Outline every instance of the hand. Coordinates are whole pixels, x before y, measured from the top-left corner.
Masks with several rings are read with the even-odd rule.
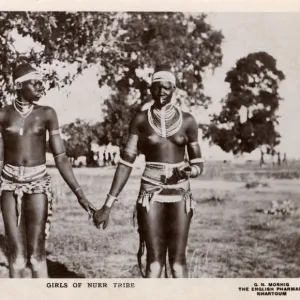
[[[181,169],[180,168],[180,172],[182,175],[180,176],[185,177],[190,177],[192,172],[192,168],[191,166],[187,166],[185,167]]]
[[[88,212],[89,218],[92,218],[97,209],[89,202],[85,196],[80,196],[82,197],[78,197],[78,201],[79,203],[82,207],[84,209]]]
[[[192,166],[187,166],[182,169],[180,171],[184,173],[185,174],[187,175],[185,176],[191,177],[195,177],[197,176],[193,176],[193,173]],[[203,163],[200,163],[200,167],[198,164],[198,166],[200,169],[200,174],[198,174],[198,176],[202,174],[203,170]]]
[[[103,205],[103,207],[95,212],[93,216],[93,220],[96,227],[99,228],[100,228],[100,226],[103,222],[103,227],[102,225],[103,230],[107,227],[109,220],[110,208],[105,205]]]

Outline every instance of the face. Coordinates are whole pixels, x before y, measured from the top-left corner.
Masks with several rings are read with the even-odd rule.
[[[21,93],[25,100],[29,101],[27,102],[31,102],[38,101],[45,93],[45,88],[43,82],[39,80],[30,80],[28,81],[27,81],[22,84]]]
[[[157,107],[162,107],[169,103],[170,103],[171,100],[174,92],[175,90],[175,86],[170,82],[154,82],[151,86],[150,90],[153,98]]]

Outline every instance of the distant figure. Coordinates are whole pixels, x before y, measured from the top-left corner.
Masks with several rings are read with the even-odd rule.
[[[264,157],[264,153],[265,152],[261,151],[260,163],[260,167],[265,164]]]
[[[278,166],[281,166],[281,154],[279,151],[277,154],[277,159],[278,157],[277,162]]]
[[[80,205],[91,215],[95,209],[86,198],[80,186],[74,176],[70,162],[65,153],[64,145],[59,132],[58,118],[55,111],[52,107],[36,105],[36,103],[44,93],[44,88],[41,74],[29,64],[21,64],[15,70],[13,76],[17,92],[17,97],[13,102],[13,104],[0,109],[0,144],[1,206],[6,236],[8,243],[9,277],[14,278],[25,277],[25,269],[28,263],[34,278],[47,278],[48,274],[46,261],[45,240],[49,234],[54,198],[50,176],[47,172],[46,165],[46,133],[49,132],[49,142],[57,168],[65,181],[76,196]]]
[[[288,165],[287,159],[287,155],[288,154],[284,153],[284,157],[282,162],[284,165]]]
[[[94,222],[98,228],[103,223],[103,230],[107,226],[111,208],[128,180],[138,153],[138,151],[145,155],[146,165],[142,178],[140,191],[136,206],[137,219],[140,238],[140,248],[138,254],[138,263],[143,276],[156,278],[161,277],[162,270],[166,262],[166,253],[168,253],[172,276],[176,278],[188,277],[186,257],[186,249],[191,219],[193,215],[194,201],[190,189],[189,177],[195,178],[201,174],[203,169],[203,161],[198,140],[198,125],[191,114],[183,112],[171,103],[172,96],[175,90],[175,77],[170,69],[157,69],[152,78],[151,93],[155,103],[148,110],[140,112],[133,116],[129,128],[129,137],[125,148],[121,156],[110,190],[103,207],[94,214]],[[146,246],[147,254],[146,275],[142,273],[141,258],[144,250]],[[189,162],[188,166],[184,163],[186,148],[188,153]]]

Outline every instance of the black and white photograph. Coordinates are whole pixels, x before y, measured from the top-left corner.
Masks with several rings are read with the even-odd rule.
[[[300,278],[300,197],[299,179],[300,175],[300,136],[297,132],[300,109],[300,13],[278,12],[114,11],[0,11],[0,191],[1,195],[0,242],[0,278],[88,279],[121,278],[125,279],[148,278]],[[277,296],[287,288],[276,289]]]

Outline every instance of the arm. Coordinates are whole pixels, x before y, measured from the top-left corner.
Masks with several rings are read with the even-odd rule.
[[[118,196],[124,187],[128,180],[132,171],[133,164],[136,158],[138,150],[139,128],[139,117],[137,114],[130,123],[129,128],[129,134],[125,148],[122,154],[117,167],[110,190],[108,194],[105,202],[102,208],[94,214],[94,222],[97,227],[100,228],[100,226],[103,222],[103,229],[105,229],[108,223],[109,218],[109,214],[112,207]]]
[[[3,133],[2,121],[3,123],[3,113],[1,110],[0,115],[0,175],[1,177],[3,167],[4,165],[4,148],[3,135],[2,131]]]
[[[124,149],[123,153],[121,153],[121,158],[118,164],[109,193],[105,203],[106,207],[111,207],[124,187],[128,180],[132,171],[133,165],[137,155],[138,150],[139,128],[139,115],[136,115],[131,121],[129,127],[129,133],[126,145]]]
[[[54,109],[50,108],[47,108],[46,116],[47,124],[47,129],[49,132],[49,141],[50,147],[54,157],[55,163],[62,177],[72,191],[76,196],[80,204],[89,214],[91,216],[96,209],[89,202],[86,198],[80,186],[75,177],[70,161],[66,155],[64,146],[63,141],[60,135],[57,115]]]
[[[0,175],[1,177],[3,167],[4,165],[4,146],[2,134],[2,127],[0,124]]]
[[[203,165],[204,161],[202,157],[200,146],[198,140],[198,125],[193,117],[190,115],[188,122],[187,134],[188,140],[187,149],[189,160],[190,166],[185,169],[190,177],[194,178],[197,177],[202,174],[203,170]]]

